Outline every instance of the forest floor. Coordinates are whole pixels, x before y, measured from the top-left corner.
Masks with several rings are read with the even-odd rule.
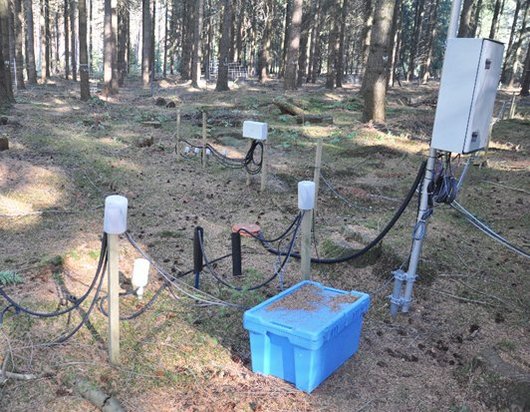
[[[10,149],[0,154],[0,281],[15,280],[6,290],[27,306],[52,311],[59,305],[58,289],[80,296],[92,279],[98,259],[105,196],[116,192],[129,198],[129,232],[166,271],[177,273],[193,267],[192,239],[195,226],[202,225],[210,258],[230,253],[230,226],[237,223],[259,223],[266,236],[281,233],[298,213],[296,184],[301,180],[312,180],[317,138],[324,139],[322,174],[349,203],[344,202],[321,182],[315,226],[316,252],[321,256],[337,256],[341,245],[354,245],[359,233],[370,239],[386,224],[410,187],[427,152],[434,115],[433,105],[408,106],[407,101],[434,93],[436,86],[409,85],[389,91],[388,124],[378,129],[360,122],[362,103],[356,85],[330,92],[317,83],[289,96],[309,113],[333,115],[333,125],[298,125],[290,115],[283,115],[271,101],[283,91],[275,80],[264,86],[251,82],[236,84],[230,92],[198,91],[172,81],[161,81],[155,95],[182,102],[182,135],[189,139],[200,136],[200,109],[209,108],[209,141],[233,155],[244,156],[248,142],[241,137],[241,120],[256,119],[268,122],[271,147],[267,192],[259,193],[259,175],[246,187],[244,171],[225,168],[211,160],[204,169],[197,157],[184,158],[174,153],[177,108],[156,107],[154,98],[132,81],[108,102],[96,97],[86,104],[77,99],[77,85],[58,80],[21,92],[0,133],[9,137]],[[79,411],[96,410],[75,389],[77,381],[84,380],[116,398],[129,411],[414,411],[437,410],[472,411],[530,408],[527,389],[530,375],[530,275],[528,261],[485,237],[448,206],[437,206],[430,220],[411,312],[392,320],[389,314],[390,273],[407,260],[415,217],[415,199],[393,230],[388,234],[376,259],[333,265],[313,265],[312,278],[332,287],[369,292],[373,301],[364,321],[359,351],[309,395],[279,379],[251,373],[249,335],[243,328],[241,310],[206,306],[164,292],[154,306],[138,319],[121,323],[121,365],[108,364],[106,318],[96,310],[88,324],[63,346],[43,346],[79,321],[81,315],[40,320],[7,312],[0,327],[0,348],[5,370],[35,374],[39,378],[28,381],[9,379],[0,386],[0,411]],[[496,122],[489,152],[475,160],[458,201],[515,244],[530,250],[530,160],[530,104],[522,101],[515,119]],[[250,239],[243,239],[243,280],[233,280],[229,260],[216,267],[230,281],[248,285],[271,276],[276,259]],[[251,306],[278,292],[278,281],[256,292],[234,292],[220,286],[205,272],[201,279],[202,289],[220,298]],[[122,311],[128,313],[142,306],[161,283],[153,271],[143,304],[130,296],[123,297]],[[129,278],[136,252],[122,239],[120,269]],[[292,260],[284,275],[285,286],[300,282],[299,261]],[[154,145],[139,148],[138,139],[153,136]],[[463,160],[454,160],[455,173],[462,171]],[[158,129],[142,124],[148,120],[161,123]],[[498,105],[510,96],[501,92]]]

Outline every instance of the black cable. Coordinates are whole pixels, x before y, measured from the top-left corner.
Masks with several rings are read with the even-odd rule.
[[[418,186],[422,180],[426,169],[426,161],[423,161],[414,182],[399,208],[397,209],[392,218],[382,231],[366,246],[362,249],[349,255],[339,258],[311,258],[311,263],[328,264],[342,263],[359,257],[365,254],[378,244],[392,228],[399,219],[412,199]],[[278,255],[285,255],[285,252],[280,251],[269,246],[266,242],[262,242],[262,245],[271,253]],[[292,253],[291,256],[298,259],[301,257],[299,253]]]
[[[22,306],[16,302],[0,287],[0,295],[9,302],[11,306],[15,307],[19,311],[23,312],[29,315],[44,318],[48,318],[60,316],[68,313],[78,308],[83,303],[93,290],[101,271],[104,266],[105,257],[107,248],[107,237],[104,233],[101,245],[100,255],[95,275],[87,291],[78,299],[72,300],[74,305],[68,308],[51,312],[37,312]]]
[[[289,226],[282,234],[277,237],[273,239],[267,239],[263,238],[261,234],[257,235],[251,232],[244,228],[239,229],[238,233],[239,232],[245,233],[252,237],[261,241],[269,243],[273,243],[282,240],[287,237],[290,233],[292,228],[300,221],[301,217],[301,213],[298,213],[293,221]]]
[[[150,309],[162,292],[168,285],[167,281],[165,281],[161,286],[155,293],[152,297],[142,308],[135,312],[129,315],[125,316],[120,316],[119,320],[121,321],[132,320],[140,316],[144,313],[149,309]],[[98,307],[100,311],[104,316],[108,317],[108,312],[104,309],[104,304],[108,299],[108,295],[99,299],[99,303]]]
[[[287,262],[289,257],[292,256],[292,249],[294,245],[300,225],[299,222],[295,227],[295,229],[287,253],[284,254],[285,258],[280,266],[270,278],[259,284],[247,288],[243,288],[235,286],[229,283],[224,280],[217,274],[211,264],[213,263],[208,261],[207,256],[204,250],[204,245],[201,237],[200,240],[199,238],[201,247],[203,251],[203,255],[205,262],[206,266],[209,270],[210,273],[218,282],[231,289],[239,291],[250,291],[262,288],[271,282],[280,274]]]
[[[86,324],[98,300],[99,294],[100,294],[104,278],[103,272],[101,274],[98,285],[93,299],[88,309],[83,316],[81,321],[72,331],[67,334],[60,337],[54,341],[48,343],[44,346],[51,346],[63,343],[65,342],[73,336],[80,330],[82,326]],[[107,259],[107,252],[105,255],[103,267],[106,267]]]

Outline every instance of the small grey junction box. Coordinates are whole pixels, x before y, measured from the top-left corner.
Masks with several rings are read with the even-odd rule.
[[[486,148],[489,140],[490,126],[499,81],[502,68],[504,45],[498,42],[486,39],[464,38],[454,38],[448,40],[442,74],[431,144],[431,147],[438,150],[464,154],[473,152]]]

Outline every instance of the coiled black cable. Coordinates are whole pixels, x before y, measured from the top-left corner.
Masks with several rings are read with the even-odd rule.
[[[260,173],[263,165],[263,142],[256,140],[252,140],[252,144],[244,158],[232,158],[225,155],[220,152],[211,145],[207,143],[206,145],[206,149],[210,150],[215,160],[226,167],[234,169],[245,169],[248,174],[252,175],[256,175]],[[190,148],[204,150],[204,145],[195,145],[182,138],[182,142],[186,143]],[[178,145],[175,145],[175,153],[179,155]],[[258,150],[259,155],[256,160],[256,150]]]
[[[16,308],[17,312],[20,311],[32,316],[44,318],[48,318],[60,316],[68,313],[78,308],[83,303],[93,290],[101,273],[102,269],[104,269],[104,263],[106,259],[107,243],[107,237],[105,233],[102,239],[100,255],[95,275],[87,291],[78,299],[73,300],[74,305],[68,308],[51,312],[41,312],[35,311],[20,305],[5,292],[1,286],[0,289],[0,295],[9,302],[10,306]]]
[[[368,252],[380,242],[392,228],[399,219],[407,207],[414,196],[415,192],[423,178],[427,164],[425,160],[420,167],[417,175],[410,189],[402,203],[396,211],[391,219],[380,233],[365,247],[349,255],[339,258],[311,258],[311,263],[328,264],[332,264],[341,263],[358,258]],[[286,253],[270,247],[266,241],[261,241],[262,245],[271,253],[278,255],[285,255]],[[292,253],[291,256],[298,259],[301,257],[299,253]]]

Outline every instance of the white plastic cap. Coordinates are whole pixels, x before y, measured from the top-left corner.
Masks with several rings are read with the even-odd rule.
[[[194,149],[194,153],[196,154],[200,153],[201,149],[197,147],[195,148]]]
[[[184,153],[187,154],[190,152],[190,147],[188,146],[186,146],[184,150]]]
[[[134,289],[144,288],[148,283],[149,272],[150,268],[150,264],[148,260],[141,258],[139,258],[134,260],[133,271],[131,282]]]
[[[268,135],[268,127],[267,123],[258,122],[252,121],[243,121],[243,137],[245,137],[257,140],[266,140]]]
[[[208,147],[206,150],[206,155],[209,156],[211,155],[211,151]]]
[[[309,210],[314,209],[315,201],[315,183],[312,181],[302,181],[298,183],[298,208],[301,210]]]
[[[127,215],[128,201],[125,197],[117,195],[112,195],[105,198],[104,226],[104,232],[108,234],[114,234],[112,235],[123,234],[127,229]]]

